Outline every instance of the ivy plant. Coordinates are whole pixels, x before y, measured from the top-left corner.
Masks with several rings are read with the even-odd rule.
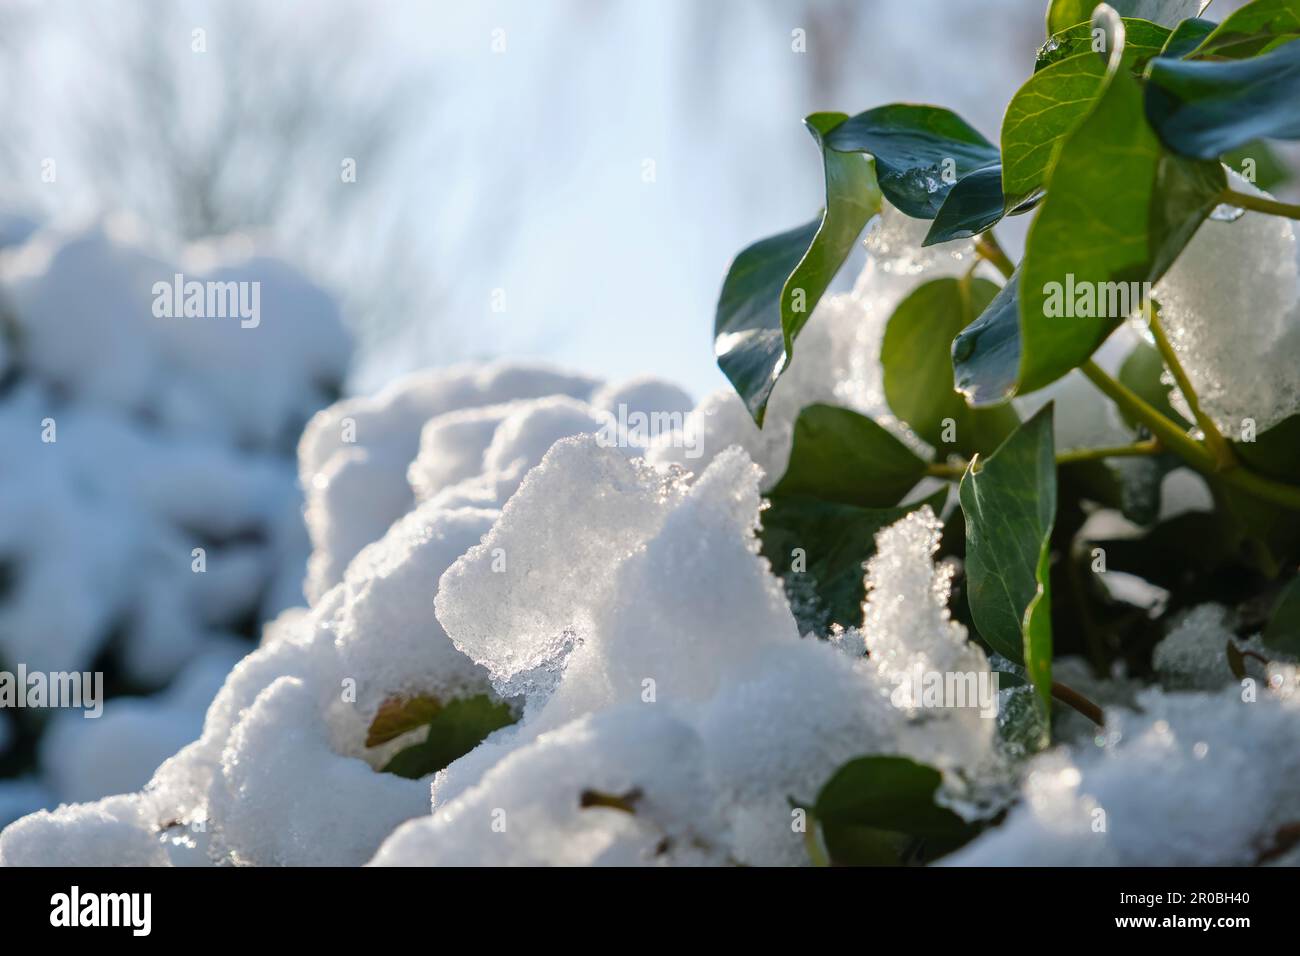
[[[1300,415],[1257,435],[1226,435],[1204,409],[1162,322],[1159,301],[1117,297],[1130,283],[1149,289],[1172,267],[1205,221],[1226,208],[1300,220],[1300,207],[1233,186],[1230,170],[1267,189],[1287,175],[1267,141],[1300,139],[1300,0],[1254,0],[1216,24],[1202,0],[1051,0],[1042,49],[1026,52],[1026,82],[1011,99],[998,137],[988,137],[940,105],[886,104],[856,114],[817,112],[804,120],[820,156],[827,204],[809,223],[752,244],[737,256],[725,278],[715,320],[716,358],[760,428],[771,393],[815,308],[867,225],[886,205],[931,224],[924,243],[969,241],[975,263],[966,274],[924,281],[902,298],[887,324],[880,353],[884,396],[893,415],[917,440],[849,409],[810,403],[795,421],[790,464],[771,490],[761,532],[762,550],[801,608],[804,626],[823,635],[861,623],[862,569],[877,530],[924,504],[945,518],[943,553],[962,559],[951,611],[990,652],[1009,683],[1026,682],[1035,704],[1016,713],[1046,729],[1053,711],[1068,707],[1101,724],[1105,714],[1084,695],[1052,678],[1054,656],[1082,654],[1102,677],[1121,661],[1134,674],[1150,673],[1153,616],[1116,598],[1096,580],[1095,555],[1167,592],[1171,611],[1204,600],[1242,601],[1271,595],[1271,612],[1258,622],[1266,648],[1293,654],[1300,645]],[[893,755],[862,754],[813,794],[800,795],[825,839],[808,843],[815,860],[830,862],[903,862],[940,853],[970,836],[961,820],[934,802],[939,771]],[[1012,404],[1078,370],[1131,430],[1131,441],[1106,447],[1056,449],[1050,402],[1023,421]],[[1205,478],[1214,507],[1160,520],[1159,489],[1166,474],[1187,468]],[[1083,521],[1099,507],[1120,510],[1140,531],[1121,540],[1086,541]],[[1140,323],[1146,336],[1110,375],[1093,356],[1124,322]],[[1022,259],[1012,262],[993,231],[1008,216],[1031,216]],[[1060,315],[1061,288],[1089,293],[1068,319]],[[1050,737],[1021,728],[1009,731],[1044,743]]]

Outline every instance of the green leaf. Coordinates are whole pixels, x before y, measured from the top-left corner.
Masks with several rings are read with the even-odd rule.
[[[1056,512],[1056,476],[1051,402],[1042,409],[1024,424],[986,461],[973,461],[960,485],[960,500],[966,519],[967,541],[966,571],[969,606],[980,635],[997,651],[1014,662],[1023,663],[1044,704],[1050,700],[1052,643],[1050,619],[1049,542]]]
[[[1059,61],[1035,73],[1015,94],[1007,107],[1001,132],[1003,167],[1002,188],[1008,204],[1015,205],[1043,190],[1061,141],[1090,110],[1103,86],[1107,68],[1098,56],[1088,53]]]
[[[442,769],[469,752],[492,732],[515,722],[519,715],[511,704],[481,693],[473,697],[452,699],[441,707],[429,723],[429,730],[425,741],[402,750],[395,754],[384,767],[383,771],[411,779],[417,779]]]
[[[1198,57],[1212,56],[1230,58],[1241,58],[1257,55],[1279,38],[1300,34],[1300,0],[1255,0],[1228,15],[1192,54]]]
[[[951,849],[972,837],[976,829],[952,811],[935,803],[935,796],[943,778],[938,770],[904,757],[884,755],[858,757],[841,766],[819,792],[812,814],[822,827],[834,862],[841,865],[897,863],[906,851],[906,841],[890,838],[899,835],[935,842],[944,850]]]
[[[1051,36],[1037,54],[1035,65],[1036,72],[1050,65],[1077,55],[1104,52],[1096,49],[1094,28],[1091,22],[1081,22]],[[1171,31],[1167,28],[1142,19],[1124,18],[1123,22],[1126,29],[1127,47],[1135,67],[1144,66],[1147,59],[1162,52],[1171,36]]]
[[[864,564],[875,552],[875,533],[926,504],[936,515],[940,515],[948,493],[945,487],[923,501],[899,507],[867,508],[803,496],[773,495],[767,508],[762,512],[761,551],[800,607],[800,629],[810,627],[823,634],[829,631],[830,625],[861,626],[864,595]],[[811,596],[816,607],[806,606]]]
[[[867,222],[880,210],[880,196],[871,159],[824,148],[823,135],[845,119],[844,113],[817,113],[805,118],[805,125],[822,150],[827,206],[817,220],[749,246],[735,258],[724,281],[715,316],[715,357],[760,427],[771,391],[793,352],[794,341],[852,249]]]
[[[1223,483],[1212,475],[1206,479],[1220,507],[1234,518],[1235,544],[1242,559],[1270,579],[1278,576],[1284,568],[1300,557],[1300,513],[1258,499]],[[1241,462],[1255,472],[1283,482],[1296,483],[1300,472],[1300,413],[1255,436],[1253,441],[1239,440],[1231,442],[1234,452]]]
[[[881,355],[884,391],[891,410],[935,449],[959,451],[964,457],[996,448],[1019,423],[1010,406],[994,409],[971,409],[955,390],[950,343],[997,296],[1000,287],[986,279],[949,277],[936,279],[919,286],[898,305],[890,319],[884,335]],[[946,443],[947,421],[952,422],[952,435]]]
[[[1246,678],[1247,674],[1244,657],[1234,641],[1230,639],[1226,643],[1225,651],[1230,671],[1238,680],[1242,680]]]
[[[1107,87],[1091,113],[1067,136],[1052,172],[1047,197],[1028,234],[1019,287],[1021,350],[1017,389],[1022,394],[1044,386],[1086,361],[1130,311],[1136,309],[1146,291],[1140,283],[1157,281],[1215,205],[1226,180],[1218,163],[1194,164],[1166,155],[1144,121],[1141,89],[1128,72],[1111,64]]]
[[[371,723],[365,742],[365,747],[373,747],[394,739],[402,734],[428,723],[442,710],[442,704],[438,699],[426,694],[408,698],[390,697],[382,702]]]
[[[771,492],[772,496],[801,496],[869,508],[893,507],[926,473],[926,463],[889,432],[871,419],[847,409],[815,403],[801,412],[795,424],[792,450],[786,472]]]
[[[1300,577],[1294,577],[1283,590],[1274,606],[1268,622],[1263,633],[1263,643],[1276,651],[1290,655],[1300,655]]]
[[[953,185],[937,214],[922,244],[924,246],[975,236],[990,228],[1003,218],[1006,211],[1002,187],[1002,166],[997,164],[971,172]]]
[[[867,153],[874,157],[876,173],[881,191],[890,202],[906,214],[915,218],[932,219],[937,215],[954,184],[975,171],[999,162],[998,149],[953,112],[938,107],[908,104],[890,104],[858,114],[838,125],[826,135],[826,142],[832,150]]]
[[[1198,18],[1190,18],[1182,22],[1171,34],[1160,54],[1166,57],[1181,58],[1193,52],[1218,25],[1212,21]]]
[[[1249,59],[1228,61],[1196,61],[1156,58],[1149,67],[1145,101],[1147,119],[1169,149],[1186,156],[1210,160],[1259,138],[1300,139],[1300,42],[1292,41],[1274,50]]]
[[[821,216],[810,223],[755,243],[741,252],[730,265],[718,302],[715,319],[715,355],[720,368],[743,400],[751,414],[760,425],[770,393],[786,363],[784,336],[781,318],[781,295],[786,281],[807,252],[821,224]]]
[[[1171,29],[1186,18],[1197,16],[1210,0],[1113,0],[1108,4],[1122,17],[1146,20]],[[1051,36],[1090,19],[1099,0],[1050,0],[1047,15],[1047,34]]]
[[[1019,292],[1020,271],[1018,267],[1002,288],[977,319],[955,337],[951,350],[955,387],[972,407],[1004,404],[1015,392],[1020,361]]]
[[[1123,360],[1118,372],[1117,379],[1168,419],[1187,425],[1183,417],[1174,410],[1170,400],[1171,386],[1163,381],[1164,364],[1158,348],[1143,341],[1138,341]],[[1137,429],[1140,423],[1125,410],[1120,409],[1120,414],[1130,428]]]

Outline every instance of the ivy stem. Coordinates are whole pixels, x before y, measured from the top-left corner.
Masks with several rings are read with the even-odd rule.
[[[1224,190],[1220,195],[1221,201],[1237,207],[1247,209],[1296,220],[1300,220],[1300,205],[1284,203],[1262,196],[1253,195],[1236,191],[1229,188]]]
[[[1159,319],[1158,310],[1153,302],[1148,301],[1145,306],[1149,328],[1154,338],[1156,346],[1203,434],[1205,443],[1214,457],[1221,471],[1237,465],[1236,457],[1229,444],[1210,417],[1204,412],[1190,380]]]
[[[1104,725],[1104,715],[1101,708],[1082,694],[1059,681],[1053,681],[1051,688],[1052,697],[1070,707],[1100,727]]]
[[[1267,501],[1300,511],[1300,488],[1265,477],[1238,465],[1222,471],[1215,457],[1205,446],[1193,439],[1177,424],[1158,411],[1134,392],[1107,374],[1090,359],[1080,366],[1080,370],[1119,407],[1144,424],[1164,447],[1176,454],[1197,471],[1205,475],[1217,477],[1225,483]]]
[[[980,235],[974,244],[974,250],[977,255],[997,268],[1005,278],[1010,278],[1014,270],[1014,265],[998,243],[991,230]]]
[[[1084,461],[1097,460],[1113,457],[1133,457],[1159,454],[1163,449],[1158,440],[1148,439],[1139,442],[1123,445],[1067,450],[1056,455],[1056,464],[1061,465]],[[961,460],[950,462],[932,462],[927,464],[926,472],[927,476],[950,480],[960,480],[969,466],[969,462]]]
[[[816,819],[809,814],[804,831],[804,842],[807,853],[811,862],[814,867],[827,867],[831,864],[828,857],[822,846],[817,834],[818,826]]]
[[[1123,445],[1068,450],[1057,454],[1056,461],[1058,465],[1097,460],[1114,457],[1135,457],[1159,454],[1163,448],[1157,439],[1148,439]]]

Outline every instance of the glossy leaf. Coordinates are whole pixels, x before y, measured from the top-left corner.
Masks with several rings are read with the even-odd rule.
[[[1279,38],[1300,34],[1300,0],[1255,0],[1230,14],[1212,31],[1194,52],[1197,57],[1239,58],[1253,56],[1261,52]]]
[[[966,564],[967,594],[972,616],[981,636],[997,651],[1015,663],[1023,663],[1044,704],[1050,699],[1052,645],[1050,615],[1049,543],[1056,513],[1056,474],[1051,403],[1022,425],[991,457],[973,463],[960,483],[960,501],[966,520],[967,546]]]
[[[1300,139],[1300,41],[1292,41],[1270,52],[1249,59],[1226,61],[1197,61],[1156,58],[1150,65],[1145,99],[1147,119],[1166,147],[1184,156],[1210,160],[1258,138]]]
[[[881,191],[891,203],[909,216],[925,219],[935,218],[954,184],[976,170],[999,162],[998,149],[953,112],[938,107],[908,104],[890,104],[858,114],[838,125],[826,135],[826,142],[832,150],[866,153],[874,157],[876,173]]]
[[[1213,21],[1197,18],[1191,18],[1182,22],[1170,35],[1160,55],[1168,57],[1179,58],[1187,56],[1197,49],[1205,39],[1218,27]]]
[[[860,155],[837,152],[823,147],[823,135],[845,119],[844,114],[820,113],[809,116],[804,122],[822,151],[827,204],[819,219],[746,248],[733,262],[724,281],[715,316],[715,357],[760,427],[771,391],[792,354],[795,339],[851,250],[869,219],[879,211],[880,199],[871,160]]]
[[[1055,63],[1036,73],[1017,92],[1007,106],[1001,133],[1003,189],[1007,202],[1014,205],[1043,190],[1060,143],[1091,109],[1103,87],[1107,67],[1098,56],[1088,53]]]
[[[823,786],[814,805],[814,814],[819,822],[864,826],[916,835],[951,836],[964,832],[968,825],[953,812],[936,804],[933,798],[942,780],[938,770],[905,757],[888,755],[876,755],[856,758],[841,766]]]
[[[1006,402],[1015,392],[1020,361],[1019,288],[1020,269],[1017,269],[981,314],[953,340],[951,352],[955,387],[972,407],[996,405]]]
[[[1146,20],[1172,29],[1185,18],[1197,16],[1208,4],[1209,0],[1113,0],[1108,4],[1122,17]],[[1049,36],[1089,20],[1099,0],[1050,0],[1047,15],[1047,32]]]
[[[730,265],[717,305],[715,321],[715,354],[718,364],[744,402],[751,414],[760,425],[772,389],[787,360],[781,316],[782,291],[786,281],[807,252],[821,224],[821,216],[811,222],[781,234],[761,240],[742,251]]]
[[[864,562],[875,553],[875,534],[925,504],[937,515],[941,513],[947,494],[946,488],[924,500],[903,507],[867,508],[802,496],[774,494],[762,514],[761,552],[771,564],[774,572],[786,582],[788,594],[804,596],[802,604],[815,603],[815,607],[801,606],[800,629],[809,627],[826,634],[831,624],[862,626],[862,604],[865,597]],[[800,557],[803,570],[794,569]]]
[[[804,409],[796,421],[789,464],[781,480],[771,491],[772,496],[801,496],[869,508],[889,507],[898,503],[926,472],[926,463],[891,433],[871,419],[848,409],[822,404],[815,404]]]
[[[1104,51],[1096,49],[1096,35],[1091,22],[1080,22],[1052,36],[1038,52],[1035,64],[1036,72],[1050,65],[1080,54],[1096,54]],[[1123,18],[1127,38],[1126,43],[1135,65],[1145,65],[1146,60],[1162,52],[1171,36],[1171,29],[1141,19]]]
[[[937,214],[922,244],[924,246],[975,236],[992,227],[1007,213],[1002,188],[1002,166],[997,164],[969,173],[952,187]]]
[[[954,387],[951,341],[984,310],[999,292],[999,286],[985,279],[948,277],[927,282],[914,290],[896,308],[887,325],[881,351],[885,397],[892,411],[938,451],[956,451],[966,457],[996,448],[1019,423],[1010,407],[991,409],[970,408]]]
[[[1122,320],[1141,303],[1144,282],[1156,282],[1213,208],[1226,181],[1218,163],[1197,164],[1166,155],[1143,120],[1142,89],[1113,56],[1105,90],[1088,116],[1067,136],[1052,172],[1046,199],[1028,233],[1019,286],[1021,350],[1017,392],[1025,393],[1044,386],[1086,361]]]

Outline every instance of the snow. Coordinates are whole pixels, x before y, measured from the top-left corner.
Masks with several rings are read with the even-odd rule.
[[[1293,359],[1300,347],[1300,284],[1297,280],[1296,237],[1292,220],[1249,210],[1234,221],[1206,220],[1153,292],[1161,307],[1161,319],[1203,408],[1226,436],[1241,437],[1244,419],[1252,419],[1259,434],[1300,410],[1300,368]],[[1262,192],[1233,173],[1230,186],[1239,191],[1262,196]],[[1174,390],[1175,407],[1190,420],[1190,414],[1180,394]]]
[[[318,413],[307,425],[298,446],[300,479],[307,497],[306,519],[313,548],[305,591],[313,604],[338,581],[351,558],[412,507],[415,498],[406,473],[418,450],[422,425],[441,413],[557,394],[579,399],[589,397],[596,383],[593,379],[567,374],[543,365],[502,364],[415,373],[393,383],[377,395],[347,400]]]
[[[0,224],[5,380],[0,391],[0,441],[8,451],[0,471],[0,556],[7,590],[0,597],[0,662],[34,671],[79,671],[105,666],[137,691],[159,689],[155,695],[110,700],[102,719],[84,721],[79,713],[54,715],[39,751],[40,775],[22,795],[28,802],[39,787],[42,806],[140,789],[159,762],[198,734],[207,705],[231,666],[250,646],[233,632],[300,601],[309,546],[291,452],[305,420],[337,394],[352,347],[332,299],[297,270],[239,236],[183,249],[175,262],[153,253],[130,220],[111,217],[85,226],[43,226],[6,219]],[[238,318],[156,315],[154,283],[171,283],[178,272],[193,280],[256,284],[260,312],[257,327],[242,327]]]
[[[256,585],[293,553],[292,490],[265,445],[236,450],[211,435],[156,437],[168,424],[98,420],[87,408],[60,413],[60,443],[23,456],[23,483],[48,495],[0,517],[0,534],[39,558],[1,613],[41,622],[27,588],[85,583],[57,608],[67,619],[61,659],[79,661],[96,651],[105,622],[129,615],[137,669],[182,674],[163,694],[110,701],[101,723],[60,716],[42,749],[43,780],[62,807],[29,815],[0,832],[0,863],[198,865],[805,864],[804,836],[792,827],[791,800],[807,803],[845,761],[867,754],[905,754],[942,771],[941,802],[972,822],[1007,817],[949,860],[955,863],[1252,863],[1299,810],[1300,759],[1289,756],[1300,713],[1294,664],[1254,669],[1250,687],[1233,680],[1222,651],[1234,624],[1216,605],[1192,609],[1155,649],[1156,687],[1123,676],[1098,683],[1078,660],[1057,661],[1057,675],[1107,708],[1106,732],[1063,716],[1057,746],[1034,757],[1037,726],[1017,732],[1010,717],[1031,713],[1031,687],[998,692],[999,713],[897,695],[914,673],[995,677],[988,658],[947,610],[955,567],[937,558],[942,524],[926,506],[879,532],[867,566],[862,623],[823,640],[800,632],[783,587],[757,549],[763,490],[781,477],[799,409],[818,400],[868,413],[922,453],[926,446],[885,411],[877,350],[892,307],[920,280],[968,268],[969,242],[920,252],[921,226],[888,208],[867,243],[874,255],[851,293],[827,297],[814,312],[759,431],[734,395],[719,391],[698,403],[655,378],[610,384],[537,364],[496,363],[413,373],[374,396],[346,399],[313,415],[296,447],[310,546],[305,606],[271,605]],[[412,781],[380,770],[419,731],[367,748],[367,730],[384,702],[428,695],[442,701],[482,695],[511,702],[519,718],[437,773]],[[26,383],[0,401],[0,434],[23,440],[62,388]],[[1119,425],[1098,417],[1066,381],[1057,440],[1093,443]],[[269,621],[258,647],[228,670],[232,608],[257,602]],[[75,386],[131,409],[142,384],[112,371]],[[103,232],[83,241],[123,272],[146,270],[140,252]],[[661,414],[670,428],[652,436],[620,429],[629,413]],[[189,549],[196,527],[211,545],[207,575],[191,575]],[[242,414],[236,396],[211,395],[233,422]],[[6,785],[0,807],[22,807],[21,785]],[[298,410],[270,399],[288,422]],[[139,476],[117,461],[149,464]]]
[[[108,702],[100,719],[87,720],[78,712],[57,712],[40,743],[40,761],[44,779],[60,802],[83,803],[107,796],[139,790],[148,783],[159,764],[200,736],[205,711],[242,651],[233,640],[227,647],[214,647],[193,660],[164,692],[148,697],[117,697]]]
[[[1108,709],[1104,745],[1053,750],[1033,760],[1025,777],[1021,802],[1005,821],[944,861],[948,865],[1035,865],[1228,866],[1253,864],[1269,847],[1276,831],[1300,815],[1300,758],[1293,744],[1300,730],[1300,698],[1261,691],[1257,699],[1245,702],[1242,687],[1234,686],[1215,693],[1169,693],[1153,687],[1138,695],[1138,710]]]

